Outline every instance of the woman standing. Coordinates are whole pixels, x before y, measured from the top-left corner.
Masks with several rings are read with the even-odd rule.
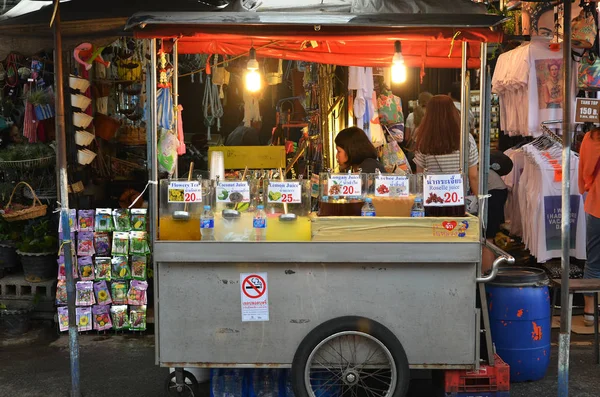
[[[409,114],[406,120],[405,127],[405,132],[404,137],[405,147],[411,150],[416,139],[416,130],[419,126],[425,114],[426,106],[429,101],[433,96],[430,92],[423,92],[419,94],[418,103],[413,112]]]
[[[360,170],[364,173],[374,173],[378,170],[383,173],[386,172],[384,166],[378,160],[377,151],[363,130],[357,127],[350,127],[339,132],[335,139],[336,151],[336,158],[340,168],[340,172],[348,172],[346,171],[356,172]]]
[[[586,134],[581,144],[578,180],[579,189],[581,194],[586,195],[584,207],[586,214],[586,246],[587,260],[584,270],[584,279],[600,278],[600,163],[600,128],[596,128]],[[585,302],[584,313],[584,322],[586,326],[591,326],[594,322],[594,311],[599,309],[594,307],[593,299],[593,295],[584,295]]]

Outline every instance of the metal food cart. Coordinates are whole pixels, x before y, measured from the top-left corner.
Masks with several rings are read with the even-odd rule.
[[[478,369],[480,362],[481,321],[488,325],[486,305],[476,308],[476,297],[484,282],[493,279],[501,263],[514,261],[509,255],[491,246],[499,255],[489,276],[481,276],[482,223],[485,216],[456,219],[470,226],[466,239],[451,233],[439,233],[443,219],[425,218],[407,220],[395,241],[370,242],[352,241],[289,242],[204,242],[160,241],[156,236],[158,185],[151,185],[151,224],[153,236],[156,339],[156,364],[177,369],[171,377],[181,393],[187,392],[185,367],[292,368],[292,380],[297,396],[315,395],[311,388],[315,371],[334,372],[341,383],[350,386],[363,381],[367,370],[384,371],[385,390],[376,395],[403,396],[408,388],[409,369]],[[400,14],[373,15],[305,14],[257,12],[216,12],[163,15],[139,13],[130,22],[138,37],[150,38],[154,65],[156,61],[156,39],[178,38],[174,50],[185,48],[189,51],[200,42],[227,54],[238,52],[236,35],[249,35],[246,42],[258,42],[266,37],[281,35],[281,28],[296,32],[295,44],[307,40],[336,40],[336,35],[353,36],[351,45],[374,46],[378,39],[391,48],[395,40],[405,40],[416,53],[405,55],[407,65],[428,66],[434,57],[445,67],[461,67],[463,81],[462,160],[467,160],[468,112],[468,68],[481,68],[481,111],[480,164],[489,165],[489,73],[486,66],[487,42],[500,40],[501,34],[490,29],[502,19],[498,16],[482,15]],[[265,296],[267,321],[242,321],[240,310],[246,286],[253,298]],[[156,163],[157,132],[155,118],[150,127],[149,155],[152,181],[158,178]],[[263,55],[300,60],[301,51],[284,51],[280,41],[277,48],[262,47]],[[151,70],[149,98],[156,98],[156,68]],[[487,191],[487,166],[481,166],[480,192]],[[394,53],[390,50],[387,55],[373,58],[373,65],[384,59],[389,62]],[[151,117],[156,117],[156,100],[150,99]],[[230,43],[217,41],[220,33],[229,37]],[[491,353],[491,341],[487,332],[484,342]],[[323,62],[334,58],[323,49]]]

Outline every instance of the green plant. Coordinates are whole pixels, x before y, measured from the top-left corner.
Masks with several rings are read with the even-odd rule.
[[[19,236],[19,232],[22,228],[21,222],[16,222],[10,223],[6,221],[0,217],[0,241],[16,241]]]
[[[0,161],[16,161],[36,159],[53,156],[55,152],[53,148],[43,143],[24,143],[22,144],[15,144],[11,146],[10,150],[6,150],[0,151]]]
[[[28,221],[23,231],[17,244],[17,249],[22,252],[27,253],[39,253],[56,252],[58,249],[58,239],[49,217],[43,217]]]
[[[52,96],[47,93],[46,91],[42,90],[30,90],[25,96],[25,100],[29,103],[35,106],[42,105],[46,105],[52,103]]]

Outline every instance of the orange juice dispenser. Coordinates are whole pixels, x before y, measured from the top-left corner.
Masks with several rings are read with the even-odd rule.
[[[263,186],[263,199],[267,216],[267,241],[311,241],[311,222],[309,216],[311,206],[310,187],[310,181],[306,180],[265,180]]]

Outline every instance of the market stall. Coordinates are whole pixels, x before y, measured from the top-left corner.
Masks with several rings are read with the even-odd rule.
[[[480,320],[487,322],[487,311],[476,307],[477,284],[494,279],[500,263],[513,259],[500,251],[490,275],[481,276],[482,220],[465,212],[463,173],[451,175],[359,174],[335,173],[326,164],[318,178],[285,180],[281,168],[275,174],[251,169],[232,181],[223,171],[229,167],[217,148],[211,153],[211,179],[158,180],[157,154],[157,101],[151,101],[150,143],[151,166],[151,229],[155,271],[156,364],[179,369],[166,384],[185,389],[183,367],[291,368],[291,381],[296,395],[320,395],[318,390],[331,387],[331,373],[338,388],[361,387],[382,396],[401,396],[407,391],[410,369],[471,369],[480,367],[480,343],[485,343],[491,353],[491,341],[481,341]],[[479,12],[470,15],[415,14],[351,15],[274,13],[202,13],[135,15],[130,23],[139,38],[150,38],[153,61],[157,65],[157,41],[176,38],[175,54],[208,52],[235,56],[248,52],[261,56],[342,65],[389,66],[394,55],[394,43],[399,40],[406,65],[462,68],[463,79],[462,164],[466,162],[468,93],[467,68],[486,67],[486,42],[500,40],[500,34],[490,29],[500,18]],[[487,80],[483,78],[480,88],[481,117],[480,164],[487,164],[489,101]],[[161,222],[166,220],[197,234],[200,241],[167,241]],[[386,201],[392,201],[392,216],[360,216],[366,203],[373,202],[376,212],[385,212]],[[408,217],[417,197],[424,197],[426,217]],[[148,92],[155,95],[159,76],[153,67]],[[334,137],[325,127],[320,132],[325,149]],[[480,192],[486,191],[485,167],[481,167]],[[436,207],[438,192],[450,205]],[[323,155],[333,163],[332,152]],[[314,202],[318,202],[318,211],[312,211]]]

